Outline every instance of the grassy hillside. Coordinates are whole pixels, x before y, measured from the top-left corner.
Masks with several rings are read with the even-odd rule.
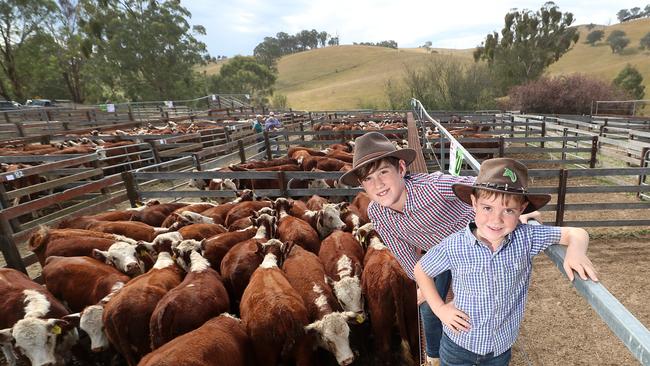
[[[330,109],[386,108],[385,84],[388,79],[399,80],[406,65],[415,66],[423,64],[428,58],[452,54],[470,61],[472,57],[471,50],[436,49],[437,53],[430,54],[423,49],[392,49],[381,47],[342,45],[344,46],[328,47],[290,55],[283,57],[278,64],[279,77],[276,86],[276,92],[287,95],[289,105],[294,108],[311,110]]]
[[[625,23],[608,26],[598,26],[590,31],[584,26],[580,26],[580,40],[573,48],[558,61],[550,66],[547,73],[552,76],[576,73],[582,73],[598,77],[610,83],[616,76],[628,63],[636,67],[643,76],[646,89],[646,98],[650,98],[650,51],[643,51],[639,49],[639,41],[646,33],[650,32],[650,19],[646,18]],[[623,30],[631,41],[621,54],[614,54],[605,40],[613,30]],[[584,43],[588,33],[596,29],[605,30],[605,35],[601,41],[592,46]]]

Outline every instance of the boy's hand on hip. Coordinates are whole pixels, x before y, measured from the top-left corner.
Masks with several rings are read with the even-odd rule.
[[[441,321],[444,324],[457,334],[461,331],[467,332],[470,328],[469,317],[463,312],[459,310],[454,306],[453,302],[452,302],[442,305],[436,309],[432,309],[436,315]]]
[[[589,279],[593,281],[598,282],[597,273],[592,263],[587,256],[583,253],[576,253],[568,247],[566,254],[564,262],[563,267],[570,281],[574,280],[573,270],[575,270],[583,281]]]

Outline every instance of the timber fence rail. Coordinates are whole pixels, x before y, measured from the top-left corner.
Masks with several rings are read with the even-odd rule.
[[[650,364],[650,331],[629,312],[601,283],[588,280],[582,280],[577,275],[573,284],[580,295],[586,299],[594,310],[630,351],[635,358],[642,364]],[[569,176],[579,176],[583,175],[594,176],[604,176],[612,174],[648,175],[647,168],[636,169],[632,168],[623,173],[618,169],[561,169],[559,180],[566,182]],[[558,213],[561,208],[587,209],[602,208],[602,204],[590,207],[585,204],[570,206],[566,201],[566,195],[570,188],[563,184],[558,186],[556,194],[558,198],[555,207],[547,205],[545,209],[556,209],[556,224],[568,224],[569,222],[563,222],[563,215]],[[563,264],[566,251],[562,245],[553,245],[544,251],[564,275]],[[418,100],[412,99],[414,114],[421,120],[429,121],[438,124],[427,112]],[[460,145],[458,149],[467,163],[476,175],[479,170],[479,163]],[[637,188],[627,187],[611,187],[604,190],[604,192],[622,192],[618,189],[630,190],[641,189],[648,189],[638,184]],[[586,193],[593,194],[592,189],[603,189],[592,187],[573,187],[572,191],[576,193]],[[554,170],[546,172],[531,170],[531,173],[536,175],[557,174]],[[601,222],[582,222],[588,226],[600,226]],[[636,220],[639,224],[650,225],[650,220]],[[532,187],[531,192],[548,189],[540,187]],[[611,208],[616,209],[626,208],[626,206],[615,204]],[[640,203],[635,207],[645,209],[644,205]],[[630,220],[624,224],[632,224]],[[570,222],[574,225],[580,222]],[[563,196],[565,201],[560,201]],[[449,136],[453,142],[453,137]]]

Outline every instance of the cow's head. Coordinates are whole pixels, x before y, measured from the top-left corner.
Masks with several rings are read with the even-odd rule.
[[[268,214],[261,214],[252,220],[253,224],[258,227],[257,233],[254,238],[259,239],[271,238],[275,237],[276,231],[276,226],[277,220],[276,216],[272,216]]]
[[[200,252],[202,249],[202,241],[193,240],[194,239],[184,240],[177,245],[172,248],[174,255],[176,259],[176,263],[181,267],[187,272],[191,271],[190,270],[191,264],[191,256],[192,252]]]
[[[104,330],[104,326],[102,318],[104,309],[103,304],[97,304],[95,305],[87,306],[82,312],[68,315],[63,319],[75,325],[88,334],[91,342],[91,352],[101,352],[107,350],[109,346],[109,342]]]
[[[305,326],[306,333],[313,333],[316,337],[319,345],[330,352],[334,355],[339,365],[350,365],[354,360],[354,355],[350,347],[349,340],[349,328],[348,321],[356,318],[357,314],[353,312],[334,312],[324,316],[322,319]]]
[[[336,204],[328,203],[330,204],[324,204],[321,210],[317,214],[317,228],[320,236],[323,238],[327,236],[335,230],[343,230],[346,226],[344,222],[340,219],[341,212],[339,206]]]
[[[137,254],[137,246],[132,245],[124,242],[117,242],[111,245],[107,251],[103,251],[98,249],[93,249],[93,257],[108,264],[113,266],[122,272],[132,277],[144,273],[145,269],[144,264]]]
[[[149,243],[142,241],[138,241],[138,245],[142,244],[146,246],[148,250],[156,253],[163,251],[171,252],[172,248],[179,244],[183,239],[182,235],[179,232],[173,231],[156,236],[153,241]]]
[[[29,359],[32,365],[44,365],[63,364],[62,356],[78,339],[78,334],[74,326],[70,323],[61,319],[44,319],[32,317],[27,317],[16,322],[12,328],[0,330],[0,343],[7,344],[12,344],[13,350],[17,355],[23,355]]]

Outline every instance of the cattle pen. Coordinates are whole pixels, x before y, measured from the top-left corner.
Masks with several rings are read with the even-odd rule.
[[[236,112],[221,113],[212,131],[182,135],[120,136],[120,140],[130,140],[132,144],[114,148],[115,154],[108,156],[95,153],[75,156],[1,156],[1,162],[34,164],[29,168],[0,174],[0,223],[2,230],[0,241],[5,262],[10,267],[26,271],[28,267],[38,266],[36,259],[23,244],[40,225],[54,225],[67,218],[101,212],[127,202],[132,208],[148,200],[210,200],[236,197],[233,190],[202,190],[186,188],[188,181],[221,179],[281,182],[276,188],[253,189],[258,196],[279,197],[301,197],[315,194],[348,201],[359,192],[359,188],[339,187],[293,187],[291,183],[319,180],[336,180],[342,173],[322,171],[294,171],[264,172],[242,171],[222,172],[216,169],[232,164],[271,159],[286,155],[290,147],[301,146],[317,149],[350,140],[366,131],[362,130],[313,130],[317,121],[327,121],[333,125],[361,121],[363,113],[301,113],[292,111],[283,115],[284,131],[253,134],[249,125],[230,121],[229,116],[246,118],[255,113],[241,108]],[[471,156],[510,156],[520,158],[528,164],[542,167],[531,169],[531,176],[543,183],[533,192],[553,194],[553,202],[544,208],[545,219],[557,225],[603,228],[625,226],[648,227],[650,202],[643,199],[650,193],[647,178],[650,168],[647,137],[647,124],[627,122],[628,134],[618,130],[626,128],[621,121],[585,122],[563,118],[507,114],[477,115],[472,119],[499,137],[465,137],[458,139],[445,133],[449,127],[458,127],[451,121],[453,113],[441,113],[434,118],[417,101],[413,101],[412,118],[405,127],[383,130],[396,144],[408,139],[408,145],[422,151],[411,171],[449,170],[449,147],[455,145],[466,161],[459,173],[466,175],[476,174],[479,162]],[[575,287],[641,364],[650,364],[650,336],[647,329],[626,310],[602,285],[576,280]],[[105,125],[98,119],[84,131],[79,131],[62,122],[52,123],[52,117],[46,117],[56,132],[48,133],[47,122],[19,128],[17,124],[6,144],[55,141],[68,135],[66,131],[86,133],[96,129],[125,128],[123,124]],[[48,175],[47,181],[16,189],[7,185],[19,178]],[[626,163],[625,167],[597,167],[597,162],[612,163],[601,155],[613,151]],[[562,273],[562,250],[554,247],[547,252]],[[616,212],[625,210],[639,212],[638,218],[616,217]],[[594,197],[596,202],[576,203],[571,199],[577,195]],[[164,125],[171,117],[163,116],[153,123]],[[439,136],[427,135],[427,128],[436,127]],[[142,125],[141,121],[126,121],[126,127]],[[35,195],[33,199],[21,203],[20,197]],[[210,116],[194,114],[192,121]],[[34,277],[39,277],[40,270],[28,271]],[[405,121],[407,114],[402,111],[397,113]],[[103,139],[118,138],[107,133]],[[441,124],[443,117],[450,122]]]

